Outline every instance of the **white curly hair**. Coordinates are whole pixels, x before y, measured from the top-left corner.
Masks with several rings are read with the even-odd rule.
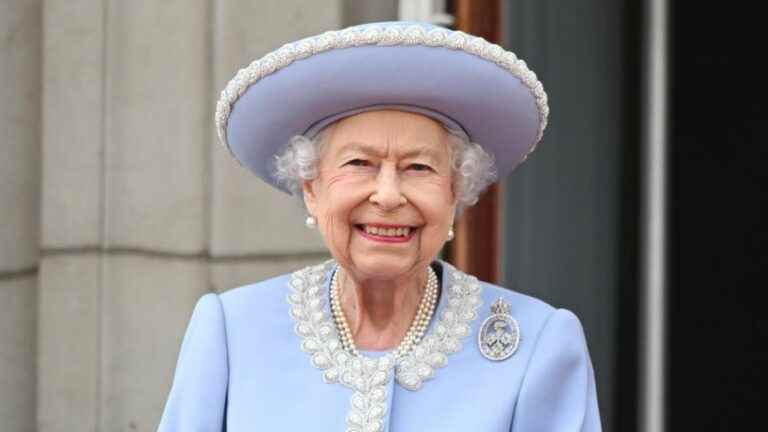
[[[492,183],[496,180],[497,174],[493,157],[478,144],[471,141],[463,131],[453,129],[443,125],[444,129],[448,132],[449,156],[453,172],[453,185],[457,201],[456,216],[460,215],[465,208],[475,204],[478,200],[481,193]],[[327,141],[327,136],[330,129],[329,124],[312,139],[302,135],[293,136],[282,152],[275,156],[273,177],[303,203],[302,194],[302,181],[314,179],[317,175],[317,165],[323,153],[323,149]]]

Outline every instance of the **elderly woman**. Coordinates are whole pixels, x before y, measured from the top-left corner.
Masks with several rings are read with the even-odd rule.
[[[454,220],[497,175],[506,175],[527,156],[542,136],[548,112],[546,96],[535,75],[513,54],[470,35],[418,23],[389,22],[364,25],[305,39],[285,46],[241,70],[222,93],[216,117],[220,140],[241,164],[272,185],[302,199],[308,213],[307,225],[318,229],[334,259],[295,272],[199,299],[184,337],[173,384],[159,428],[163,431],[255,431],[259,430],[378,431],[601,431],[592,365],[580,321],[572,312],[475,278],[436,258],[443,245],[452,238]]]

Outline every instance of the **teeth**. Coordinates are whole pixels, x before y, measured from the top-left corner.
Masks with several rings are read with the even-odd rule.
[[[410,227],[391,228],[387,228],[365,225],[364,228],[365,232],[371,234],[382,236],[408,236],[410,233]]]

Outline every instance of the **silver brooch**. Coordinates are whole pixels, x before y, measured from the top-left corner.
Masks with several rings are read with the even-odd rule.
[[[510,305],[500,298],[493,303],[491,307],[492,315],[487,318],[483,323],[478,336],[478,346],[483,356],[490,360],[497,361],[505,360],[515,353],[518,347],[520,338],[520,333],[518,323],[510,314]]]

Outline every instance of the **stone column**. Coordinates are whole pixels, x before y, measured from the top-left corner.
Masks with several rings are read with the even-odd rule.
[[[45,65],[43,79],[44,97],[42,131],[42,149],[43,161],[41,246],[43,250],[39,287],[39,306],[38,401],[37,424],[39,431],[97,431],[101,370],[101,267],[103,187],[104,73],[105,32],[104,28],[105,2],[81,0],[51,0],[45,2],[43,56]]]
[[[0,107],[0,200],[3,206],[0,227],[0,429],[9,432],[34,431],[36,386],[35,367],[36,356],[37,278],[39,211],[39,169],[40,159],[39,134],[41,67],[41,1],[11,0],[0,3],[0,29],[2,36],[0,48]]]

